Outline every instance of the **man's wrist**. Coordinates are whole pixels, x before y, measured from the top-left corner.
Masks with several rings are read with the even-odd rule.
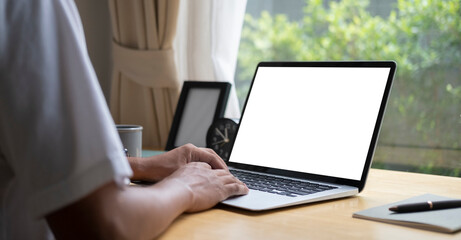
[[[175,205],[181,206],[181,212],[184,212],[191,208],[194,202],[194,195],[192,190],[189,185],[175,178],[168,178],[152,186],[153,188],[157,188],[158,190],[170,195],[174,195],[165,199],[170,199],[167,201],[175,201]]]
[[[144,176],[144,170],[142,165],[140,161],[141,161],[141,159],[136,157],[128,157],[128,160],[131,168],[133,172],[132,180],[144,180],[142,179]]]

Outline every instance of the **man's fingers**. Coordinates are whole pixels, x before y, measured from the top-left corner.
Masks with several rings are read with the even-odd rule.
[[[218,169],[227,169],[227,165],[223,159],[213,150],[209,148],[200,148],[203,150],[211,154],[212,156],[212,162],[218,161],[217,162],[217,166],[223,166]]]
[[[221,179],[222,182],[226,188],[230,188],[231,192],[229,192],[227,193],[233,195],[238,194],[246,194],[248,193],[248,189],[246,185],[238,179],[232,175],[228,173],[220,173],[218,172],[217,174]],[[234,187],[237,185],[241,187],[238,188]],[[220,171],[218,170],[212,170],[215,171]]]
[[[206,151],[210,153],[212,153],[216,154],[215,151],[209,148],[200,147],[199,149]]]
[[[229,196],[244,195],[248,194],[249,190],[245,185],[238,183],[233,183],[229,184],[226,184],[225,187],[226,191]]]
[[[221,175],[217,174],[222,180],[224,184],[235,183],[233,182],[241,183],[241,181],[237,179],[237,178],[230,174],[223,174]]]
[[[227,170],[227,166],[225,163],[213,150],[204,148],[197,148],[194,152],[193,159],[190,160],[195,161],[199,161],[207,163],[214,169],[223,169]]]
[[[216,174],[216,175],[221,176],[227,176],[225,175],[234,176],[230,174],[230,172],[225,169],[214,169],[214,170]]]

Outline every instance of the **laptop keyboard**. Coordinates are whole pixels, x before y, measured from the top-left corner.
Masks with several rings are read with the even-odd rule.
[[[330,186],[321,184],[301,181],[290,179],[281,178],[274,176],[269,176],[260,174],[241,171],[233,169],[230,169],[230,171],[233,175],[246,184],[249,189],[282,195],[291,197],[302,196],[319,192],[337,188],[337,187]]]

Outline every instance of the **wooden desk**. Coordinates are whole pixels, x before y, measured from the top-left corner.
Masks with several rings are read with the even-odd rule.
[[[363,192],[356,196],[343,199],[305,205],[260,213],[256,213],[219,205],[210,210],[199,213],[181,215],[159,239],[198,239],[202,240],[211,239],[215,240],[230,239],[234,240],[255,239],[267,240],[272,239],[280,239],[284,240],[299,239],[407,239],[415,240],[424,239],[461,239],[461,232],[454,234],[446,234],[365,220],[352,218],[352,214],[357,211],[401,200],[426,193],[430,193],[450,197],[461,198],[461,178],[456,178],[385,170],[371,169],[367,184]]]

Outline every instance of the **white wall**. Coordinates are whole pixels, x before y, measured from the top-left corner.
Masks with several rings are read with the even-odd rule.
[[[111,41],[112,37],[111,32],[110,17],[107,0],[74,0],[79,10],[83,23],[89,54],[99,80],[101,86],[107,101],[108,101],[110,96],[111,78],[112,64]]]

